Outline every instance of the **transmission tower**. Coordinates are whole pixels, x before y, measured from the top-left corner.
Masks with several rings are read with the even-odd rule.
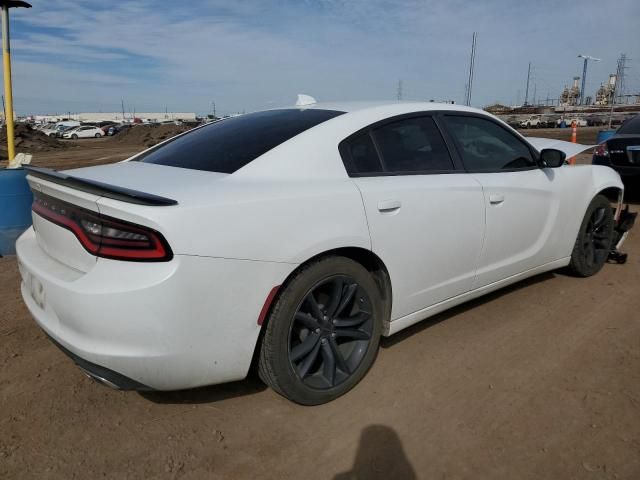
[[[622,103],[625,93],[625,71],[627,68],[626,63],[628,59],[625,53],[622,53],[618,60],[617,85],[617,93],[618,103]]]
[[[401,80],[398,81],[397,92],[397,100],[400,101],[402,100],[403,96],[403,81]]]

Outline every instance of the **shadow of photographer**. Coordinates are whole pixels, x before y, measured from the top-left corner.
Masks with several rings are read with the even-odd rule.
[[[377,479],[412,480],[417,478],[414,470],[404,452],[400,438],[394,430],[384,425],[370,425],[363,429],[353,466],[349,471],[335,475],[334,480],[365,480]]]

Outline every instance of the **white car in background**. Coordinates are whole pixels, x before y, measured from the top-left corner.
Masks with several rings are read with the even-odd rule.
[[[98,138],[104,136],[104,133],[101,128],[94,126],[79,126],[66,131],[63,133],[62,137],[66,139],[93,138],[92,137]]]
[[[55,124],[48,124],[50,125],[45,125],[40,128],[39,131],[44,134],[51,137],[55,137],[58,131],[58,130]]]
[[[373,363],[380,339],[449,308],[542,272],[568,267],[578,276],[594,275],[607,260],[624,187],[617,173],[605,166],[566,166],[564,158],[588,147],[549,139],[528,139],[485,111],[455,105],[430,103],[347,103],[317,104],[306,98],[295,107],[257,112],[223,120],[191,130],[120,163],[59,172],[29,167],[28,181],[34,194],[33,225],[17,241],[23,299],[39,325],[85,372],[105,384],[124,389],[175,390],[244,379],[255,357],[261,378],[277,392],[298,403],[312,405],[332,400],[354,387]]]

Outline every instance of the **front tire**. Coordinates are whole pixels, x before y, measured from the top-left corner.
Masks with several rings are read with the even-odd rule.
[[[587,277],[595,274],[601,269],[608,259],[614,232],[614,215],[609,201],[604,195],[597,195],[592,201],[588,208],[580,228],[572,254],[569,266],[569,271],[576,276]]]
[[[301,268],[285,286],[275,303],[270,314],[261,346],[258,369],[261,379],[278,393],[295,402],[304,405],[316,405],[328,402],[344,394],[355,386],[365,375],[375,360],[382,328],[383,309],[380,292],[369,272],[361,265],[346,257],[324,257]]]
[[[74,140],[77,140],[78,139],[78,135],[74,134],[70,137]]]

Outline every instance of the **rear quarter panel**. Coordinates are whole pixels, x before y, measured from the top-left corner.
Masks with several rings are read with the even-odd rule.
[[[235,179],[229,176],[218,181],[199,201],[195,199],[172,207],[153,207],[125,204],[116,200],[102,198],[97,202],[101,213],[150,226],[160,231],[166,238],[175,254],[293,263],[298,264],[317,254],[336,248],[349,246],[370,249],[371,245],[363,204],[358,190],[350,179],[298,180],[283,181]]]

